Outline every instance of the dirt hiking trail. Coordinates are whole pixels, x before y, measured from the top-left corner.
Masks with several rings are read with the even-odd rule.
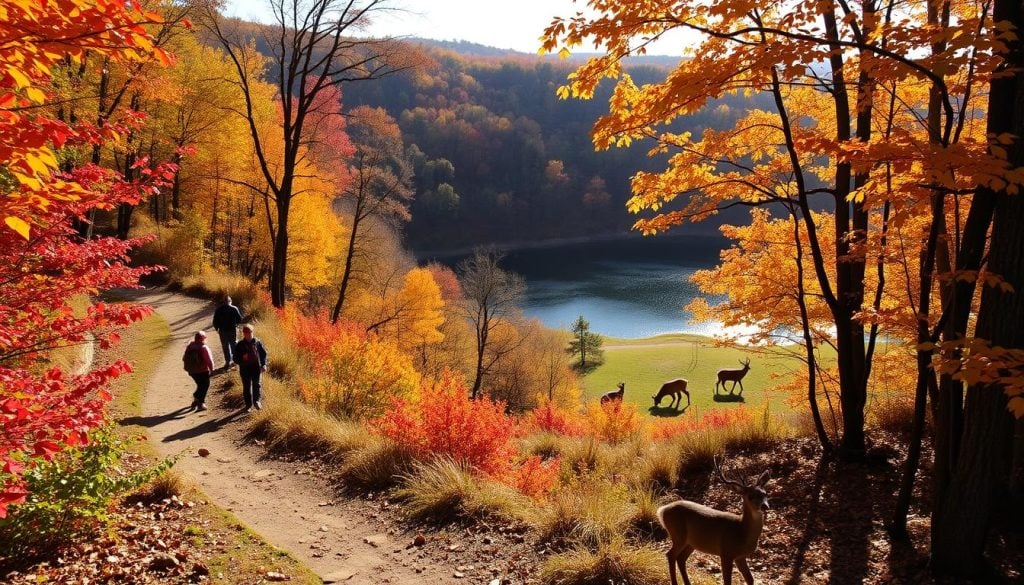
[[[181,354],[196,329],[208,330],[208,341],[218,366],[224,361],[218,337],[210,328],[215,304],[156,289],[132,291],[130,300],[151,305],[169,325],[171,338],[166,351],[146,387],[140,424],[148,427],[151,441],[159,453],[165,456],[183,453],[175,467],[197,484],[214,503],[230,511],[271,544],[292,554],[329,583],[378,584],[468,583],[477,579],[455,579],[451,561],[438,563],[427,558],[423,550],[407,547],[413,536],[402,526],[388,526],[385,515],[375,513],[375,502],[347,500],[335,491],[324,476],[301,462],[289,463],[267,458],[261,446],[243,441],[246,413],[222,407],[216,377],[237,376],[237,371],[216,370],[207,403],[209,410],[197,412],[190,409],[194,384],[182,368]],[[207,457],[198,456],[199,448],[210,451]],[[264,397],[264,402],[273,402],[273,395]]]

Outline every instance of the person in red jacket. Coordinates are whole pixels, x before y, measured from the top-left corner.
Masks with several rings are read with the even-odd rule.
[[[197,331],[194,335],[194,339],[186,348],[182,359],[186,372],[192,377],[196,384],[196,389],[193,396],[192,408],[201,411],[206,410],[205,400],[210,386],[210,380],[214,365],[212,352],[206,342],[207,334],[203,331]]]

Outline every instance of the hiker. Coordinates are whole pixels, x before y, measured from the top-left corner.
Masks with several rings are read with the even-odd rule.
[[[251,412],[254,407],[258,410],[262,409],[261,398],[261,374],[267,370],[267,353],[261,341],[253,336],[254,327],[250,324],[245,324],[242,329],[244,338],[235,344],[234,354],[242,381],[243,397],[246,407],[246,412]]]
[[[201,330],[194,333],[193,341],[186,347],[183,357],[184,368],[196,384],[196,389],[193,394],[193,401],[191,407],[199,411],[206,410],[205,400],[210,386],[210,379],[214,366],[212,351],[206,343],[207,334]]]
[[[234,367],[233,352],[237,337],[237,327],[243,320],[241,312],[237,306],[233,305],[231,297],[226,295],[223,303],[215,311],[213,317],[213,328],[218,332],[225,360],[225,369]]]

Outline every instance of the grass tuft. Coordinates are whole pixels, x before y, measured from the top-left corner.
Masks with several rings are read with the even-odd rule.
[[[269,449],[286,452],[307,453],[317,452],[328,455],[335,460],[343,460],[349,453],[366,445],[368,440],[365,427],[360,423],[338,420],[307,405],[296,397],[285,394],[267,401],[265,408],[253,415],[247,437],[264,439]]]
[[[663,583],[667,565],[664,554],[650,547],[630,548],[620,538],[600,546],[594,551],[583,549],[574,549],[548,559],[541,568],[540,581],[543,585],[592,585],[613,583],[617,585],[654,585]]]
[[[468,520],[493,517],[516,521],[523,520],[523,511],[529,504],[529,500],[508,487],[490,480],[475,476],[468,466],[448,458],[439,458],[427,463],[417,463],[411,473],[402,477],[403,486],[396,491],[396,496],[406,502],[406,511],[414,519],[447,522],[459,519]]]
[[[914,414],[914,403],[913,396],[902,396],[890,394],[877,396],[871,403],[868,410],[868,421],[875,427],[900,435],[909,435],[913,426]]]
[[[413,468],[414,461],[412,453],[407,449],[389,440],[370,435],[363,446],[351,452],[339,468],[339,476],[346,485],[370,489],[379,489],[392,487],[398,482],[399,478]]]
[[[611,541],[625,532],[634,514],[634,508],[625,485],[615,484],[596,476],[579,476],[575,481],[556,492],[548,505],[535,511],[531,522],[537,530],[540,540],[549,542],[556,548],[562,548],[577,544],[593,548]]]
[[[142,502],[146,504],[164,501],[176,496],[180,497],[195,490],[194,485],[180,472],[172,468],[157,476],[151,481],[125,498],[126,503]]]

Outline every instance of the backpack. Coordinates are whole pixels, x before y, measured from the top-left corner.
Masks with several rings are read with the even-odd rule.
[[[258,341],[255,338],[251,341],[241,341],[237,343],[235,348],[236,352],[235,360],[243,367],[259,367],[260,361],[257,346]]]
[[[189,373],[197,373],[206,371],[205,357],[203,354],[205,350],[203,346],[199,346],[190,344],[186,349],[182,358],[185,371]]]

